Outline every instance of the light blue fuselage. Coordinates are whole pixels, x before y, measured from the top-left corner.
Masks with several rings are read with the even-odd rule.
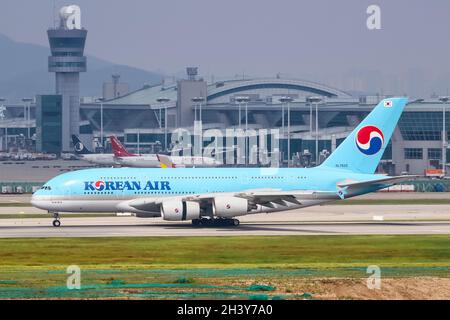
[[[317,167],[317,168],[234,168],[157,169],[117,168],[83,170],[62,174],[52,179],[42,188],[33,195],[32,202],[34,206],[53,212],[120,212],[128,210],[119,206],[123,201],[141,198],[155,198],[184,196],[217,193],[233,193],[252,190],[263,190],[267,189],[280,191],[303,190],[307,191],[311,190],[335,193],[335,197],[317,197],[315,201],[305,202],[302,206],[313,205],[321,202],[339,199],[337,183],[348,180],[363,181],[378,179],[380,175],[368,174],[359,174],[343,170]],[[358,190],[358,194],[347,194],[348,197],[373,191],[385,187],[377,185],[363,190]],[[286,209],[297,208],[301,206],[292,206]],[[270,211],[283,211],[281,210],[266,210]]]

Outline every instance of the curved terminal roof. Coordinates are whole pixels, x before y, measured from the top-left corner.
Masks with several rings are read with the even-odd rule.
[[[164,87],[161,85],[156,85],[154,86],[145,86],[142,88],[117,98],[105,101],[106,104],[117,105],[149,105],[158,104],[158,98],[168,98],[172,102],[176,102],[177,98],[177,93],[176,86]]]
[[[230,97],[239,94],[257,94],[269,96],[275,94],[297,94],[300,96],[308,96],[317,95],[332,98],[351,98],[351,95],[343,91],[321,84],[302,80],[292,79],[268,78],[256,79],[233,80],[213,83],[208,85],[208,102],[221,102],[225,103],[230,101]],[[155,86],[146,86],[140,89],[118,98],[107,101],[104,103],[116,105],[158,105],[157,100],[162,97],[170,99],[171,104],[175,104],[177,97],[177,90],[176,85],[165,87],[160,84]]]
[[[233,95],[245,92],[250,93],[253,91],[260,93],[273,94],[278,91],[286,93],[287,89],[289,93],[298,94],[301,96],[307,96],[316,95],[331,98],[350,98],[350,95],[342,91],[320,84],[303,80],[291,79],[269,78],[265,78],[261,79],[240,80],[224,82],[218,82],[213,85],[208,87],[208,101],[214,100],[221,97],[229,95]]]

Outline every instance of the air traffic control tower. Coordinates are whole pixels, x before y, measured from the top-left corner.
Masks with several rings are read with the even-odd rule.
[[[80,95],[79,76],[79,72],[86,72],[87,68],[87,60],[84,54],[85,43],[87,35],[87,31],[81,27],[81,12],[79,7],[75,5],[62,7],[59,13],[60,22],[58,27],[52,28],[47,31],[51,50],[51,55],[48,59],[48,70],[55,73],[56,94],[62,96],[62,102],[61,129],[62,151],[71,151],[71,147],[70,143],[72,134],[79,134]]]

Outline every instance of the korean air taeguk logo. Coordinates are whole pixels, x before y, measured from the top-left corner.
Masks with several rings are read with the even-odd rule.
[[[105,182],[101,180],[99,180],[95,182],[94,185],[95,190],[99,191],[103,191],[105,188]]]
[[[356,135],[356,144],[358,148],[363,154],[368,155],[373,155],[379,152],[383,146],[384,142],[384,136],[381,130],[375,126],[369,125],[363,127],[359,129]]]

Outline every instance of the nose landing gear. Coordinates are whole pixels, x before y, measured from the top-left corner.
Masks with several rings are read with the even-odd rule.
[[[52,223],[54,227],[60,227],[61,223],[60,220],[59,213],[55,213],[57,212],[53,213],[53,217],[54,217],[53,223]]]

